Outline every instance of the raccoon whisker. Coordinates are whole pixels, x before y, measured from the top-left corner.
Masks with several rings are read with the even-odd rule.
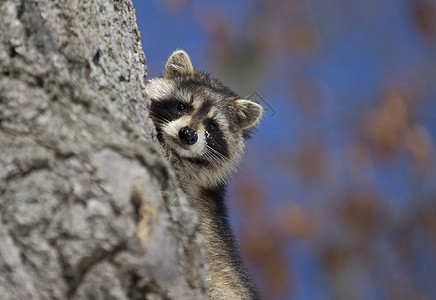
[[[209,153],[205,153],[205,155],[213,164],[220,165],[222,164],[222,161],[218,159],[211,154]]]
[[[148,111],[151,113],[149,114],[155,117],[160,120],[163,120],[167,122],[169,122],[171,121],[167,119],[164,115],[151,111]]]
[[[226,162],[226,160],[222,157],[221,157],[216,154],[212,152],[209,152],[210,154],[214,159],[216,161],[221,164],[225,164]]]
[[[217,157],[210,151],[207,148],[206,151],[204,153],[205,156],[209,159],[215,164],[220,164],[221,162],[221,160]]]
[[[217,159],[221,159],[220,158],[215,152],[216,152],[214,149],[207,145],[204,146],[206,146],[205,151],[205,155],[207,155],[209,157]]]
[[[211,154],[215,156],[220,159],[224,160],[227,158],[224,155],[219,152],[208,145],[206,145],[206,149],[211,152]]]
[[[162,115],[154,112],[153,111],[149,111],[150,113],[150,115],[154,116],[160,124],[168,123],[171,121],[169,120]]]
[[[160,121],[161,122],[156,121],[154,122],[156,126],[160,127],[164,127],[167,123],[168,122]]]
[[[226,162],[225,157],[220,153],[219,152],[212,148],[208,145],[206,145],[206,148],[205,155],[212,159],[213,161],[217,163],[222,164]]]

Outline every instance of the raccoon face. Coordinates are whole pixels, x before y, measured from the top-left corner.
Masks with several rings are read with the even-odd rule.
[[[164,149],[179,176],[190,177],[205,187],[224,182],[234,171],[244,151],[244,137],[248,137],[250,129],[257,125],[261,117],[263,109],[260,105],[248,100],[241,99],[234,93],[220,82],[206,73],[195,71],[188,55],[182,50],[178,50],[171,55],[166,64],[163,77],[150,80],[145,88],[151,99],[150,114],[157,128],[159,142]]]

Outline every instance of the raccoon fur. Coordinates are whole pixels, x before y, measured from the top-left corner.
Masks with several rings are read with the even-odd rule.
[[[260,105],[249,100],[242,99],[216,79],[207,73],[195,71],[186,51],[178,50],[171,55],[166,63],[163,77],[151,79],[146,85],[146,91],[151,99],[150,114],[156,127],[158,141],[176,173],[181,189],[185,192],[190,204],[199,215],[201,229],[206,241],[206,260],[208,267],[209,299],[259,299],[252,281],[242,261],[238,247],[229,225],[224,197],[227,179],[234,174],[244,152],[244,138],[249,137],[251,131],[260,121],[263,111]]]

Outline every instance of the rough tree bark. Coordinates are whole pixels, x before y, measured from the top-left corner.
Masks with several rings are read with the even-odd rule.
[[[54,0],[0,0],[0,299],[201,299],[206,297],[203,239],[198,232],[197,219],[176,186],[175,177],[153,143],[154,130],[147,113],[148,100],[142,89],[146,68],[132,4],[129,0],[76,1]]]

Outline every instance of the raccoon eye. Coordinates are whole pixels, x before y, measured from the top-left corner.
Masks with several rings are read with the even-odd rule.
[[[217,128],[218,127],[216,123],[212,122],[211,121],[208,125],[208,129],[211,131],[215,131]]]
[[[180,102],[178,104],[177,102],[176,109],[182,111],[186,110],[186,105]]]

